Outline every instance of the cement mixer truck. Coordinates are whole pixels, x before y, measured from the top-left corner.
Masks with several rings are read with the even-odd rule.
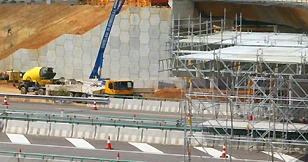
[[[29,92],[34,92],[39,95],[44,95],[45,93],[45,85],[48,84],[60,84],[61,79],[54,79],[56,73],[54,72],[52,67],[35,67],[25,72],[21,79],[20,83],[17,88],[21,91],[21,94],[26,94]]]

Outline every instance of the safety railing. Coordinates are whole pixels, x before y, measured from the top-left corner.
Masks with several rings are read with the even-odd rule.
[[[70,118],[73,120],[84,119],[88,119],[105,120],[103,119],[112,120],[130,120],[146,122],[149,121],[149,122],[164,123],[181,123],[183,122],[182,119],[176,120],[167,119],[149,118],[132,117],[122,116],[101,115],[85,114],[79,114],[60,112],[52,112],[40,111],[22,110],[18,110],[8,109],[10,110],[4,109],[0,109],[0,112],[3,113],[9,113],[7,114],[13,113],[17,115],[19,114],[24,116],[23,117],[39,116],[52,117]],[[194,120],[193,123],[199,123],[202,121],[200,120]]]
[[[91,161],[102,162],[141,162],[141,161],[123,160],[114,159],[100,158],[85,157],[73,156],[62,155],[46,154],[34,153],[20,152],[4,151],[0,151],[1,156],[2,155],[6,155],[21,158],[33,158],[45,160],[50,159],[55,160],[59,159],[60,160],[75,161],[77,160],[81,162]]]
[[[129,128],[146,129],[157,129],[162,130],[179,131],[183,131],[185,130],[183,121],[179,121],[173,125],[156,124],[148,125],[144,122],[140,121],[139,122],[137,121],[133,123],[126,122],[118,123],[113,120],[110,120],[110,122],[104,121],[95,121],[94,119],[88,120],[73,120],[73,118],[63,118],[57,119],[41,118],[17,116],[7,116],[4,114],[0,115],[0,119],[7,120],[15,120],[33,122],[38,121],[42,122],[57,123],[64,123],[80,125],[110,126],[122,128],[129,127]],[[209,125],[202,125],[199,123],[195,123],[191,125],[194,126],[190,129],[194,132],[200,132],[214,134],[225,134],[227,130],[228,134],[232,133],[230,128],[218,127],[213,128],[213,126]],[[246,128],[234,128],[233,131],[233,135],[247,135],[247,131]],[[300,133],[296,132],[288,132],[288,137],[292,138],[294,137],[298,137]],[[276,137],[278,138],[285,132],[276,130]],[[308,132],[302,132],[303,136],[308,139]],[[262,127],[257,130],[262,133],[266,131]],[[272,131],[271,134],[273,133]]]
[[[178,102],[183,101],[183,99],[177,98],[164,98],[154,97],[150,97],[134,96],[127,96],[115,95],[109,96],[111,95],[99,94],[95,94],[92,96],[97,97],[104,97],[117,98],[132,99],[148,100],[164,101],[169,101]]]
[[[57,101],[66,101],[83,102],[89,102],[94,103],[92,102],[96,101],[96,103],[105,104],[109,104],[109,98],[97,97],[88,97],[90,98],[82,97],[78,97],[60,96],[56,96],[38,95],[20,94],[8,94],[0,93],[0,96],[3,97],[5,96],[9,98],[17,98],[34,99],[43,99]]]
[[[95,121],[94,119],[90,120],[73,120],[72,118],[66,119],[53,119],[39,118],[31,117],[11,116],[0,116],[0,119],[27,121],[32,121],[30,122],[38,121],[42,122],[59,123],[77,124],[80,125],[91,125],[104,126],[125,127],[137,128],[152,129],[169,130],[173,130],[184,131],[184,126],[183,128],[179,121],[179,124],[174,124],[174,126],[160,124],[156,125],[147,125],[147,124],[143,122],[127,123],[125,122],[121,123],[117,123],[113,121],[108,122],[104,121]],[[193,131],[199,132],[203,129],[195,127],[194,129],[193,127]]]

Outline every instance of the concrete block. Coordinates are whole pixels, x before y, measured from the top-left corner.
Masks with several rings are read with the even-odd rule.
[[[112,98],[110,98],[109,108],[119,109],[123,109],[124,101],[124,99]]]
[[[166,130],[150,129],[144,129],[143,131],[143,135],[142,142],[149,143],[163,144],[165,143],[167,131]]]
[[[143,132],[142,134],[143,129],[129,128],[120,128],[119,132],[119,136],[118,141],[122,141],[135,142],[141,142],[142,136]]]
[[[128,31],[130,26],[129,24],[129,20],[124,20],[123,18],[120,22],[120,25],[119,26],[121,31]]]
[[[140,24],[139,25],[140,31],[147,32],[149,32],[150,26],[150,24],[148,20],[140,20]]]
[[[7,124],[5,129],[4,129],[6,133],[24,134],[26,134],[28,126],[28,121],[23,121],[11,120],[7,120]]]
[[[72,135],[73,126],[72,124],[64,123],[51,123],[51,126],[49,136],[62,137],[71,137]]]
[[[27,134],[34,135],[48,136],[49,134],[51,123],[43,122],[29,122],[29,128],[27,132]]]
[[[138,13],[134,14],[136,13],[131,13],[130,16],[130,20],[129,18],[130,22],[130,25],[134,26],[139,25],[140,19],[139,15],[138,14],[140,13],[136,14]]]
[[[148,68],[141,69],[140,67],[139,76],[141,78],[149,78],[150,77],[149,73]]]
[[[119,140],[118,139],[119,133],[120,128],[111,126],[97,126],[96,131],[95,139],[102,140],[107,140],[108,138],[108,136],[110,136],[110,140],[115,141]]]
[[[160,17],[159,14],[151,14],[150,17],[150,22],[151,26],[159,26],[160,21]]]
[[[140,8],[140,18],[148,21],[148,20],[150,16],[150,10],[148,10],[152,8]]]
[[[146,43],[148,44],[143,43],[142,44],[140,39],[139,51],[140,56],[139,54],[139,56],[141,61],[145,61],[149,62],[149,55],[150,51],[148,43],[149,42],[149,38],[144,38],[145,40],[143,41],[147,41]],[[149,64],[150,63],[146,63],[148,67]],[[140,67],[144,67],[142,66],[140,65]],[[145,35],[142,36],[146,37]],[[152,70],[154,69],[149,69]],[[147,37],[149,37],[148,35]],[[142,59],[143,58],[145,59]],[[148,60],[145,60],[146,59]]]
[[[142,101],[144,100],[134,99],[125,99],[124,102],[124,109],[133,110],[141,110],[142,106]]]
[[[148,46],[150,38],[149,37],[149,33],[147,32],[140,32],[139,39],[140,39],[140,43]],[[144,53],[147,54],[149,53]]]
[[[166,140],[165,144],[170,145],[184,145],[184,132],[182,131],[167,131]]]
[[[180,108],[180,102],[174,102],[166,101],[162,101],[161,108],[162,109],[159,111],[163,112],[171,112],[178,113]]]
[[[159,112],[161,107],[161,101],[147,100],[143,100],[142,109],[142,110],[147,111],[155,111]]]
[[[72,137],[75,138],[81,138],[90,139],[94,139],[95,133],[95,126],[91,125],[80,125],[74,124],[73,127],[73,133]]]

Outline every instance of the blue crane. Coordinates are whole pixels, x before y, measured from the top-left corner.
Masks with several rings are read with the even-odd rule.
[[[107,24],[106,29],[104,33],[98,54],[96,59],[94,67],[89,77],[89,79],[93,79],[97,78],[97,79],[101,80],[101,70],[103,66],[103,55],[106,48],[106,45],[108,41],[109,37],[113,24],[115,17],[120,11],[125,2],[125,0],[122,0],[121,4],[120,5],[120,0],[114,0],[113,8],[112,8],[109,19]]]

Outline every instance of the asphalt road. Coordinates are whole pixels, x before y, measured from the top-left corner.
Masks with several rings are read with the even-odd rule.
[[[72,143],[67,138],[24,135],[29,142],[28,144],[19,144],[10,139],[7,134],[0,133],[0,151],[12,151],[17,152],[22,148],[22,152],[31,153],[53,154],[60,155],[67,155],[85,157],[108,158],[112,159],[116,159],[118,153],[120,153],[121,160],[133,160],[155,162],[178,162],[183,161],[183,151],[184,151],[182,146],[163,145],[155,144],[146,144],[156,149],[156,153],[151,152],[142,150],[127,142],[110,141],[113,148],[112,150],[105,149],[107,141],[101,140],[84,140],[88,143],[94,147],[86,149]],[[261,152],[253,151],[249,151],[233,150],[232,161],[237,162],[245,160],[243,161],[259,162],[267,161],[271,158],[268,155]],[[230,161],[227,159],[223,159],[213,155],[208,154],[204,152],[200,151],[195,148],[192,148],[191,151],[192,162],[219,162]],[[280,160],[275,158],[275,161],[282,161]]]
[[[24,144],[12,143],[6,134],[0,133],[0,150],[5,151],[17,151],[21,149],[25,152],[51,154],[80,156],[87,157],[110,158],[115,159],[118,152],[119,152],[122,160],[137,160],[154,162],[178,162],[183,160],[183,146],[173,146],[169,145],[149,144],[153,147],[162,152],[163,153],[147,153],[126,142],[113,141],[112,144],[114,148],[113,150],[105,150],[106,141],[100,140],[85,140],[92,145],[96,149],[89,149],[79,148],[70,143],[66,138],[46,137],[26,135],[25,136],[31,144]],[[65,113],[74,113],[79,114],[120,116],[133,117],[133,114],[136,114],[137,118],[151,118],[175,120],[181,118],[181,114],[161,112],[152,112],[128,110],[121,110],[105,108],[100,108],[96,111],[92,110],[92,107],[88,107],[85,105],[74,105],[60,104],[38,103],[13,102],[9,102],[9,109],[20,110],[42,111],[58,113],[63,109]],[[271,160],[270,156],[264,153],[255,151],[232,150],[232,161],[244,161],[242,159],[246,159],[245,161],[266,161]],[[195,148],[192,148],[191,153],[193,162],[214,161],[230,161],[225,159],[217,158],[213,155],[201,151]],[[0,105],[0,108],[4,109],[4,106]],[[222,148],[216,148],[220,152]],[[274,158],[276,162],[281,160]],[[306,156],[303,160],[308,161]],[[200,159],[201,155],[204,159]]]

